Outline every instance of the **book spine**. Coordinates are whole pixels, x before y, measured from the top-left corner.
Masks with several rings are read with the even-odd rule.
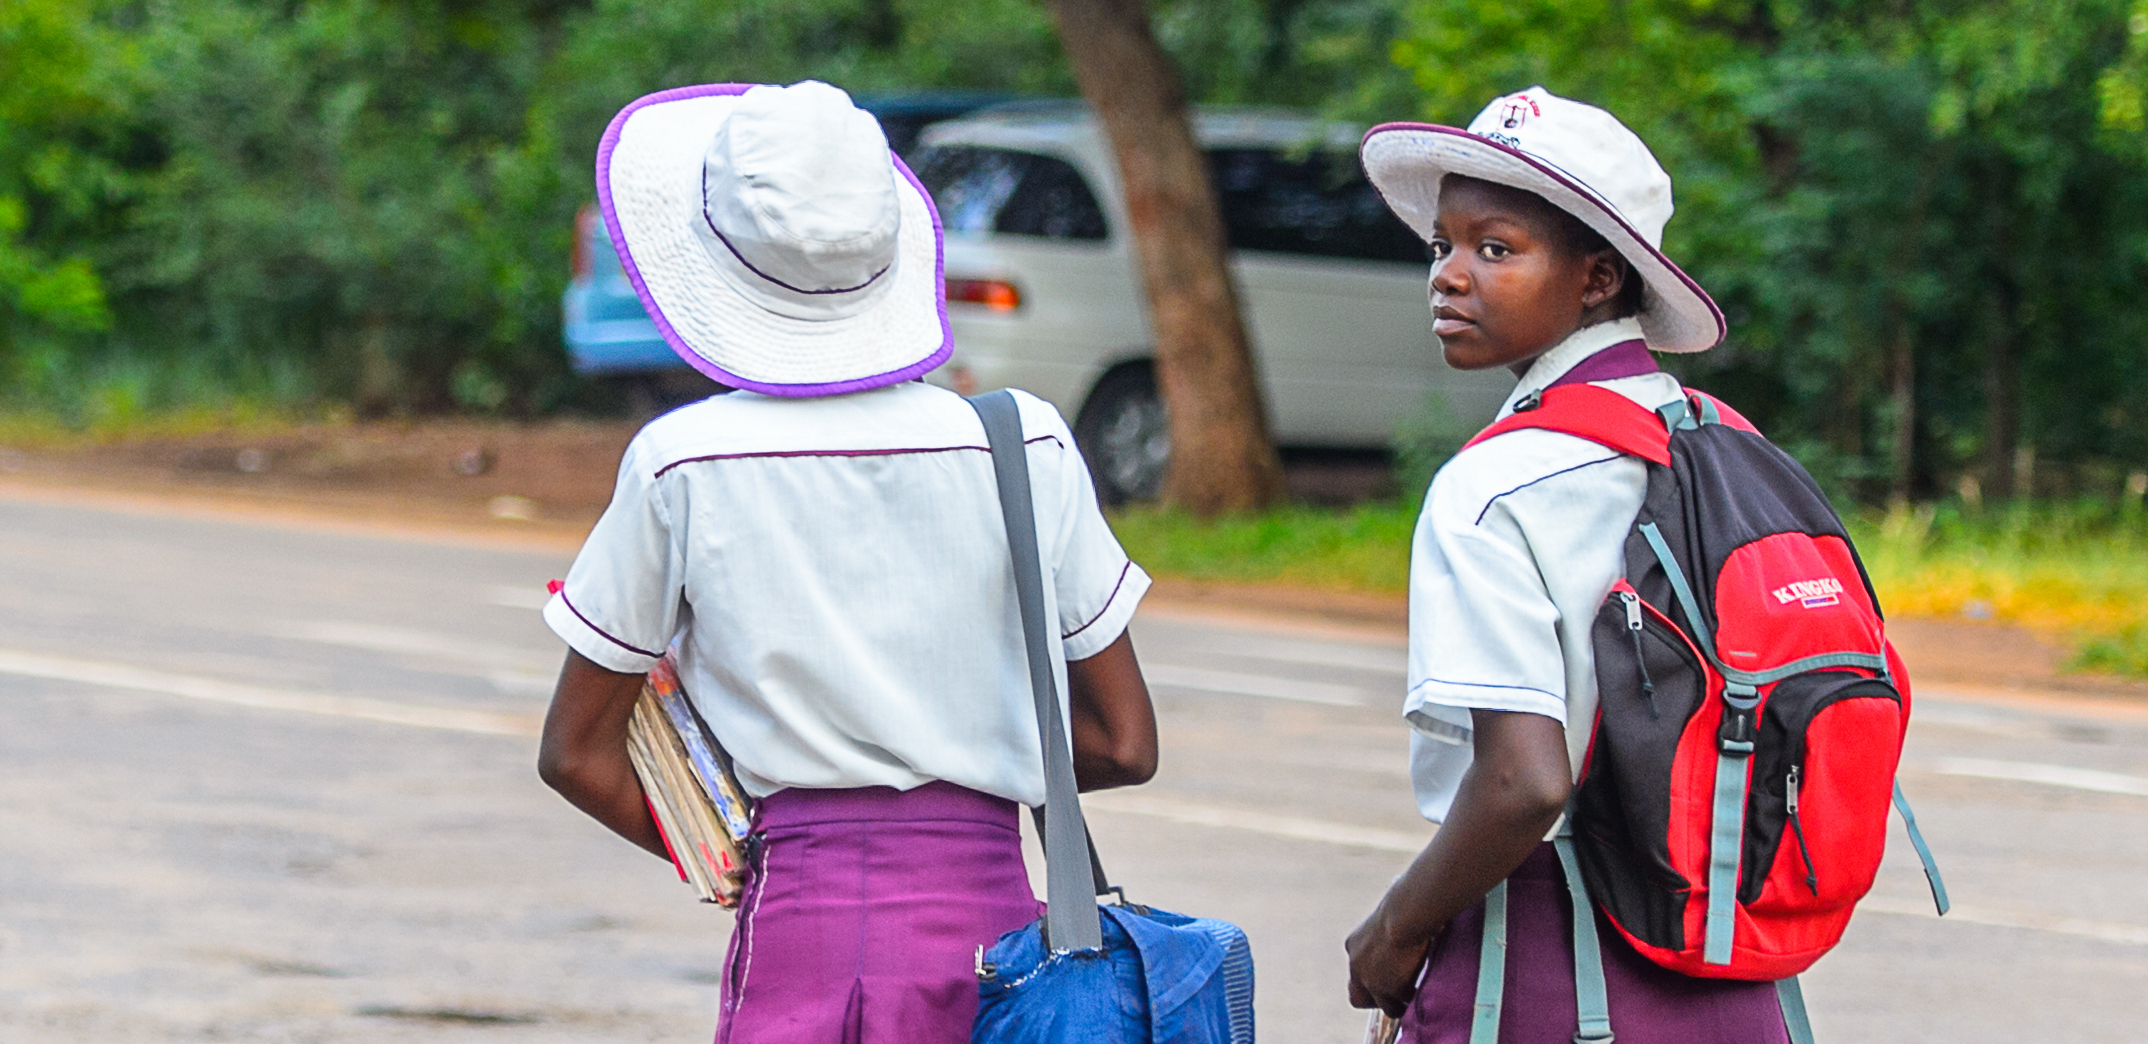
[[[691,816],[677,806],[678,785],[674,774],[667,771],[660,751],[662,726],[656,720],[645,698],[637,707],[629,726],[628,747],[630,757],[660,831],[664,835],[675,866],[690,885],[706,900],[714,901],[718,895],[715,877],[697,855]]]
[[[666,856],[670,859],[682,883],[690,883],[684,865],[680,860],[667,832],[663,828],[662,817],[658,814],[654,802],[647,797],[647,785],[644,784],[645,805],[649,810],[652,820],[656,824],[660,840],[664,847]]]

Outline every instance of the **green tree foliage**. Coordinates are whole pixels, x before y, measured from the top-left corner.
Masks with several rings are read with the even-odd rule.
[[[686,82],[829,79],[862,94],[933,86],[1069,95],[1073,87],[1042,5],[1028,0],[535,0],[7,0],[0,2],[0,398],[98,412],[236,397],[348,400],[370,410],[548,410],[572,391],[557,331],[574,213],[592,198],[591,158],[605,122],[633,96]],[[1308,106],[1353,119],[1466,120],[1491,97],[1535,83],[1612,109],[1642,133],[1677,180],[1679,205],[1667,246],[1723,303],[1734,328],[1729,346],[1678,365],[1748,408],[1838,487],[1869,496],[1950,490],[1965,476],[2003,496],[2017,475],[2108,492],[2148,458],[2148,69],[2148,0],[1153,0],[1157,31],[1202,101]]]
[[[0,8],[0,352],[10,359],[44,358],[67,347],[73,337],[106,329],[110,319],[103,283],[84,245],[99,231],[113,198],[124,193],[124,179],[99,151],[111,122],[111,108],[100,90],[96,31],[75,5],[58,0],[11,0]]]
[[[521,4],[340,0],[292,6],[199,0],[152,7],[137,42],[143,56],[132,84],[140,117],[155,129],[170,158],[146,178],[134,222],[138,237],[124,274],[148,326],[129,333],[148,348],[187,353],[193,365],[227,368],[236,376],[283,359],[302,359],[325,387],[371,409],[437,405],[451,374],[496,367],[512,378],[529,376],[515,296],[540,256],[559,254],[571,203],[533,198],[515,154],[525,133],[528,97],[540,78],[548,23]]]
[[[0,347],[9,398],[85,412],[116,393],[131,409],[225,397],[347,400],[366,411],[549,409],[571,388],[557,329],[576,210],[591,200],[594,146],[611,114],[641,93],[689,82],[829,79],[860,92],[940,85],[1065,94],[1071,88],[1043,10],[1021,0],[987,0],[944,10],[920,0],[670,0],[524,3],[488,0],[7,0],[0,20]]]

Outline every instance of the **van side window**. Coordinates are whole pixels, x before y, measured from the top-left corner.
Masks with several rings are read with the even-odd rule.
[[[1040,236],[1056,239],[1101,240],[1107,237],[1106,221],[1096,198],[1077,169],[1061,159],[1032,154],[1026,174],[1000,213],[995,231],[1003,233]]]
[[[1102,209],[1078,170],[1064,160],[1035,154],[996,149],[956,146],[926,148],[917,157],[915,172],[938,206],[945,230],[954,234],[991,232],[1056,239],[1101,240],[1109,234]]]
[[[1424,263],[1428,258],[1423,242],[1395,217],[1363,175],[1355,156],[1346,153],[1315,151],[1299,153],[1269,149],[1214,149],[1207,153],[1231,247],[1235,250],[1253,250],[1361,260]]]

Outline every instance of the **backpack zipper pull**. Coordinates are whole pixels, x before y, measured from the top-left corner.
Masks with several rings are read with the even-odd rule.
[[[1786,778],[1786,802],[1789,823],[1795,836],[1799,850],[1807,871],[1806,882],[1810,891],[1817,897],[1817,877],[1799,817],[1799,788],[1801,769],[1800,765],[1792,764]]]
[[[1651,711],[1652,718],[1660,717],[1655,698],[1655,689],[1646,665],[1641,640],[1643,620],[1638,594],[1631,591],[1618,591],[1618,596],[1624,604],[1629,633],[1633,644],[1636,661],[1641,677],[1642,689]]]

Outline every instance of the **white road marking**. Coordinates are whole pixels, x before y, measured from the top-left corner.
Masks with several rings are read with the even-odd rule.
[[[526,672],[505,670],[493,670],[485,672],[485,677],[497,691],[505,694],[549,697],[555,691],[556,681],[554,676]]]
[[[1956,904],[1943,919],[1948,921],[2069,935],[2120,944],[2148,946],[2148,927],[2057,916],[2027,911],[2005,911],[1965,906]],[[1939,919],[1929,899],[1906,899],[1884,896],[1868,896],[1857,905],[1858,910],[1893,915]]]
[[[413,705],[369,698],[280,690],[118,665],[0,649],[0,673],[108,688],[147,692],[253,708],[299,712],[401,725],[476,733],[524,737],[538,735],[538,715]]]
[[[1148,816],[1188,824],[1253,832],[1279,837],[1402,853],[1416,853],[1423,849],[1430,835],[1429,825],[1424,834],[1396,830],[1340,824],[1318,819],[1184,801],[1165,797],[1115,791],[1083,796],[1084,807],[1107,812]]]
[[[1296,680],[1167,664],[1144,664],[1142,670],[1147,681],[1158,686],[1341,706],[1363,706],[1363,691],[1357,687]]]
[[[472,641],[426,631],[346,621],[278,621],[266,623],[260,630],[274,637],[448,661],[460,665],[472,665],[540,674],[551,665],[553,658],[532,650]]]
[[[1282,638],[1231,635],[1202,640],[1199,644],[1202,649],[1238,656],[1313,666],[1334,667],[1403,675],[1407,669],[1407,652],[1404,648],[1336,643]]]
[[[1334,667],[1400,675],[1407,671],[1407,648],[1399,642],[1385,643],[1338,641],[1291,637],[1219,627],[1168,617],[1158,620],[1137,619],[1134,624],[1137,643],[1147,634],[1156,634],[1159,640],[1167,640],[1159,632],[1167,629],[1180,633],[1170,636],[1175,642],[1209,652],[1311,666]]]
[[[483,589],[480,600],[485,604],[527,610],[542,610],[549,600],[549,594],[539,585],[494,585]]]
[[[1940,759],[1934,769],[1941,774],[2026,782],[2099,792],[2148,797],[2148,778],[2058,765],[1952,757]]]
[[[1911,716],[1912,727],[1935,725],[2013,738],[2044,738],[2052,732],[2047,722],[2026,716],[1996,713],[1975,707],[1923,698],[1920,692]]]

